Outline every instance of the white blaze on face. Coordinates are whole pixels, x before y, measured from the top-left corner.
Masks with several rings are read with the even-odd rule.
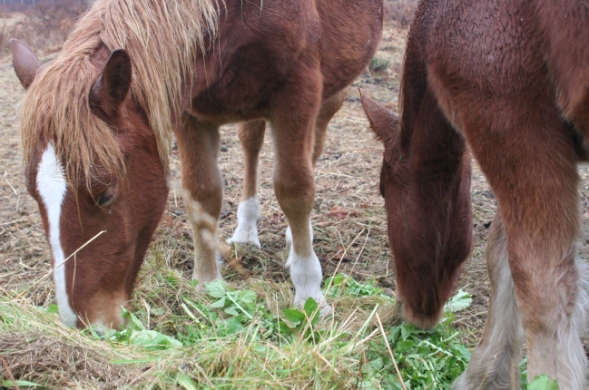
[[[39,165],[36,180],[37,189],[47,213],[48,229],[48,237],[53,257],[54,276],[54,280],[60,317],[67,326],[76,327],[77,317],[69,303],[66,287],[66,271],[64,262],[65,258],[60,239],[60,221],[62,204],[66,193],[67,187],[63,168],[58,160],[54,149],[52,145],[48,144],[47,148],[43,154]]]

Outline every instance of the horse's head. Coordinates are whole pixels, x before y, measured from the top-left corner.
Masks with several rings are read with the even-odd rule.
[[[165,170],[159,156],[156,141],[145,116],[129,93],[132,71],[130,58],[124,50],[116,50],[91,65],[95,73],[81,76],[89,80],[86,86],[67,86],[63,80],[54,84],[49,90],[40,84],[54,80],[54,75],[41,67],[40,61],[26,45],[18,41],[11,41],[13,60],[16,73],[26,91],[22,109],[21,124],[25,149],[26,183],[29,192],[38,203],[53,260],[56,294],[61,318],[69,326],[120,327],[123,323],[121,308],[127,306],[137,273],[154,231],[162,215],[168,192]],[[103,163],[104,145],[109,138],[115,155],[119,156],[120,170]],[[95,124],[104,130],[103,136],[97,137],[96,132],[71,123]],[[90,145],[84,150],[73,150],[72,145]],[[80,96],[71,96],[77,87],[85,91]],[[85,169],[75,165],[87,158]],[[85,106],[88,118],[79,119],[84,115]],[[70,106],[62,107],[65,101]]]
[[[385,147],[380,178],[380,192],[384,198],[387,215],[389,243],[394,254],[398,301],[401,305],[403,319],[420,327],[431,328],[439,321],[444,305],[455,287],[461,264],[469,254],[472,240],[470,201],[470,158],[464,147],[464,141],[452,128],[449,136],[442,139],[434,134],[413,134],[409,140],[400,134],[400,122],[396,115],[364,95],[361,90],[362,103],[373,130]]]

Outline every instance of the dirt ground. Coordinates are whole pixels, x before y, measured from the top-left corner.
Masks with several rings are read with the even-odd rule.
[[[399,81],[406,30],[387,26],[376,58],[389,62],[388,71],[360,77],[350,91],[344,106],[331,122],[323,154],[316,167],[316,196],[313,219],[316,252],[321,261],[325,277],[337,271],[350,274],[361,280],[375,279],[385,288],[394,289],[394,279],[387,240],[383,201],[378,192],[378,182],[382,151],[382,145],[374,139],[360,104],[357,87],[364,88],[370,96],[396,111]],[[14,73],[9,58],[0,58],[0,294],[10,296],[28,288],[26,295],[37,305],[47,305],[54,302],[51,278],[47,276],[50,271],[49,249],[44,236],[37,206],[25,190],[18,132],[18,106],[23,91]],[[493,194],[479,170],[475,169],[472,188],[475,240],[475,248],[465,267],[458,286],[473,295],[473,305],[457,317],[456,325],[467,330],[473,345],[479,337],[486,318],[490,291],[485,261],[485,248],[489,225],[495,212],[496,204]],[[240,250],[240,261],[249,274],[259,277],[284,280],[289,278],[283,267],[285,259],[284,241],[285,219],[276,202],[272,188],[272,149],[269,135],[261,155],[259,192],[263,216],[260,225],[261,250],[247,249]],[[191,229],[180,197],[179,166],[178,155],[172,156],[172,184],[167,209],[155,235],[153,248],[164,252],[169,266],[182,270],[187,278],[191,276],[192,260]],[[242,153],[234,126],[227,126],[222,129],[222,149],[219,162],[225,181],[225,197],[220,229],[224,238],[230,237],[236,225],[236,211],[239,200],[242,174]],[[585,213],[588,205],[589,169],[583,167],[579,169],[583,179],[580,189]],[[238,283],[243,276],[227,267],[223,272],[230,281]],[[587,242],[582,240],[582,253],[585,258],[588,251]]]

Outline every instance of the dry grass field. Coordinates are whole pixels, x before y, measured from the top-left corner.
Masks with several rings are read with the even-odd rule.
[[[325,278],[341,271],[360,281],[370,281],[390,292],[394,291],[394,274],[386,234],[386,223],[382,200],[378,192],[378,181],[383,146],[372,136],[360,103],[357,88],[365,89],[368,95],[396,111],[400,72],[407,29],[406,23],[395,23],[388,19],[373,68],[380,69],[361,76],[350,90],[344,106],[331,122],[323,154],[316,167],[316,199],[312,218],[316,252],[322,264]],[[15,75],[8,54],[0,57],[0,298],[26,306],[47,307],[55,302],[52,283],[49,249],[45,239],[37,206],[25,189],[18,128],[19,102],[22,96],[22,89]],[[238,248],[234,255],[235,263],[221,270],[225,279],[235,288],[258,288],[263,281],[269,297],[285,305],[291,297],[288,273],[284,269],[286,254],[284,243],[285,219],[277,204],[272,188],[272,153],[271,140],[268,134],[261,157],[259,193],[263,217],[259,223],[261,249]],[[175,153],[172,157],[171,188],[167,207],[147,257],[151,264],[141,273],[132,308],[138,310],[146,308],[145,292],[151,288],[153,272],[163,269],[176,271],[187,279],[191,276],[192,260],[191,230],[181,197],[179,158]],[[475,247],[458,285],[473,296],[473,305],[456,316],[454,326],[461,330],[462,341],[469,347],[475,346],[485,321],[490,291],[485,262],[485,250],[488,228],[496,209],[494,196],[479,170],[475,169],[472,187],[475,240]],[[239,200],[242,175],[242,153],[234,125],[222,128],[222,151],[219,162],[225,181],[223,214],[219,225],[222,238],[230,237],[236,225],[236,211]],[[39,338],[36,353],[47,360],[55,356],[63,346],[56,341]],[[14,335],[0,333],[0,350],[23,348],[23,339]],[[580,188],[585,216],[588,209],[589,169],[581,167],[582,184]],[[116,371],[118,383],[123,384],[142,373]],[[161,329],[173,328],[175,324],[166,324],[167,318],[160,318],[151,327]],[[588,252],[587,242],[584,237],[581,241],[581,253],[586,259]],[[0,378],[8,379],[5,365],[0,364]],[[97,365],[87,369],[98,370],[117,370],[111,367]],[[50,61],[53,55],[50,50],[42,54],[42,61]],[[174,297],[160,296],[161,302],[172,302]],[[343,315],[335,302],[336,316]],[[69,350],[72,357],[82,352]],[[587,217],[583,221],[586,229]]]

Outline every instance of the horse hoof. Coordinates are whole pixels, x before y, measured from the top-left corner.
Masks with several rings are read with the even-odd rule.
[[[319,309],[319,316],[320,320],[328,319],[331,318],[334,312],[333,308],[323,300],[321,302],[317,301],[320,304]],[[299,303],[295,303],[295,307],[300,308],[298,309],[303,310],[305,302],[297,302]]]
[[[228,244],[234,243],[248,245],[253,245],[260,248],[261,246],[258,236],[257,222],[261,217],[260,206],[256,196],[254,196],[249,199],[240,203],[238,207],[237,215],[238,225],[231,239],[227,240]]]
[[[333,314],[334,312],[332,307],[324,301],[322,306],[320,308],[320,319],[326,319],[330,318]]]
[[[197,290],[204,290],[204,286],[205,284],[222,278],[221,274],[218,271],[214,274],[199,274],[193,273],[192,280],[197,280],[198,282],[197,286],[196,287]]]
[[[232,238],[225,240],[228,245],[234,244],[243,245],[247,246],[252,245],[261,250],[261,244],[257,236],[257,231],[255,235],[246,233],[244,234],[238,233],[237,229]]]

